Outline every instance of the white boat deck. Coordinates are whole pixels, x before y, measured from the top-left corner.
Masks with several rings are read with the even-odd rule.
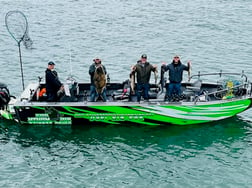
[[[21,101],[24,100],[31,100],[31,99],[35,92],[39,92],[38,87],[39,89],[39,83],[30,83],[25,89],[22,93],[20,97]],[[32,96],[31,94],[32,92]]]

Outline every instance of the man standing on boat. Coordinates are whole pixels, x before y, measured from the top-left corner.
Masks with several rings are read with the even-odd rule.
[[[47,101],[49,102],[53,102],[57,101],[58,98],[57,93],[59,91],[63,91],[64,89],[63,84],[59,81],[57,72],[54,69],[55,63],[51,61],[48,63],[48,67],[45,72],[46,76],[46,87]]]
[[[145,101],[149,99],[149,94],[148,94],[150,87],[149,83],[152,70],[153,72],[157,71],[157,65],[153,65],[148,62],[147,61],[147,55],[145,54],[144,53],[141,57],[141,59],[137,61],[137,64],[131,67],[131,77],[132,75],[134,76],[136,72],[137,74],[137,98],[138,102],[140,101],[141,97],[141,92],[144,92],[142,93]]]
[[[94,62],[89,68],[89,72],[91,81],[90,90],[90,100],[91,102],[95,102],[97,100],[98,94],[101,96],[103,101],[105,102],[107,101],[106,90],[106,74],[107,74],[105,66],[101,64],[101,59],[97,58],[96,58],[92,61]],[[102,72],[100,73],[99,74],[97,70],[100,68],[101,68]]]
[[[181,91],[181,84],[184,70],[188,72],[190,75],[191,63],[192,62],[188,61],[187,66],[181,63],[180,58],[178,55],[175,55],[171,64],[166,65],[166,63],[162,63],[162,68],[165,72],[169,70],[169,82],[170,82],[167,88],[166,89],[166,100],[171,100],[172,96],[180,96],[182,92]]]

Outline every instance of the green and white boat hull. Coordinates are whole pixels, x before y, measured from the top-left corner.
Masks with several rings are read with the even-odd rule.
[[[68,103],[48,103],[34,102],[25,104],[20,102],[15,104],[14,108],[17,116],[16,119],[22,124],[83,124],[81,125],[90,124],[133,124],[157,125],[172,124],[181,125],[196,124],[216,121],[228,118],[240,113],[251,107],[252,97],[240,99],[232,99],[208,102],[197,102],[196,104],[193,102],[171,103],[163,102],[144,102],[140,103],[130,102],[110,102],[106,103],[100,102],[75,103],[74,102]]]

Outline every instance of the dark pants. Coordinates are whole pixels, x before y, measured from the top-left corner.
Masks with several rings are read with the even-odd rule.
[[[168,97],[171,97],[172,95],[176,95],[180,96],[181,94],[181,83],[169,83],[168,88],[166,93]]]
[[[91,102],[95,102],[97,97],[98,97],[98,92],[97,94],[96,89],[94,85],[91,85],[90,88],[90,100]],[[106,88],[104,88],[103,93],[102,91],[101,96],[104,102],[108,101],[107,100],[106,92]]]
[[[146,100],[150,99],[149,98],[149,94],[148,96],[149,89],[150,87],[148,83],[146,84],[137,84],[137,100],[140,101],[141,99],[141,95],[143,95],[143,98]]]
[[[47,92],[47,101],[50,102],[56,102],[58,100],[57,93],[58,92],[49,92],[51,91]]]

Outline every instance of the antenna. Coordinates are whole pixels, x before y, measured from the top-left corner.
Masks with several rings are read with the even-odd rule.
[[[71,55],[72,57],[71,53],[72,55],[71,50],[71,46],[69,43],[69,57],[70,71],[70,77],[72,77],[72,60]]]

